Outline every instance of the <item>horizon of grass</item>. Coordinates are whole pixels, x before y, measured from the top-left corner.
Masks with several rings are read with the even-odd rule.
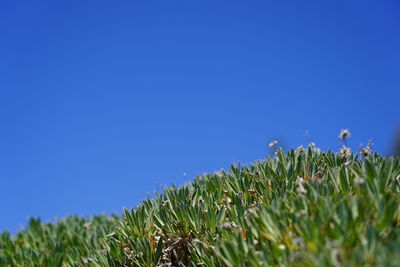
[[[338,152],[322,152],[312,144],[307,148],[300,147],[286,152],[277,148],[274,156],[244,166],[232,165],[229,171],[221,171],[195,178],[193,182],[180,187],[173,186],[165,188],[163,193],[156,193],[153,198],[148,197],[135,209],[125,209],[122,215],[100,215],[89,218],[70,216],[52,223],[41,223],[40,219],[31,219],[26,228],[13,235],[6,231],[0,233],[0,266],[129,266],[232,266],[381,266],[400,266],[400,194],[400,158],[383,157],[371,151],[369,146],[361,149],[360,153],[353,153],[345,146]],[[125,188],[115,188],[125,194]]]

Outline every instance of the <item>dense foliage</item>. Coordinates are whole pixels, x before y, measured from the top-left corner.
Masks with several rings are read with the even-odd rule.
[[[197,177],[193,183],[179,188],[166,188],[163,193],[145,201],[136,209],[126,210],[121,217],[98,216],[91,219],[70,217],[53,224],[42,224],[37,220],[32,219],[27,228],[14,236],[6,232],[0,234],[0,266],[248,266],[372,266],[400,266],[400,215],[399,211],[400,173],[400,162],[398,158],[387,158],[371,153],[354,154],[343,150],[339,153],[323,152],[313,147],[285,152],[277,150],[274,157],[245,166],[232,166],[230,170]]]

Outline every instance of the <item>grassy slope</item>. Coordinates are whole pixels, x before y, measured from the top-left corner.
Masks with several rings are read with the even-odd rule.
[[[315,149],[309,148],[304,151],[277,152],[277,156],[245,167],[232,166],[229,172],[220,172],[195,179],[194,183],[180,188],[167,188],[162,195],[146,200],[135,210],[125,210],[122,218],[98,216],[88,220],[76,217],[69,217],[54,224],[42,224],[37,220],[31,220],[27,229],[12,237],[7,232],[0,234],[0,266],[254,266],[281,265],[300,266],[367,265],[400,266],[400,215],[399,211],[400,173],[400,159],[386,158],[375,155],[360,159],[360,155],[343,156],[333,153],[323,153]]]

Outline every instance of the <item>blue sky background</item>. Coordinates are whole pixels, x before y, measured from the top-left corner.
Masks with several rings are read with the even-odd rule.
[[[248,163],[264,157],[268,152],[268,143],[276,138],[287,148],[308,144],[309,140],[303,134],[308,129],[313,142],[323,149],[339,149],[338,134],[341,128],[350,128],[352,135],[348,142],[354,149],[372,139],[378,152],[388,154],[400,117],[400,5],[397,1],[258,1],[42,1],[0,1],[0,230],[16,231],[31,216],[40,216],[44,221],[70,214],[90,215],[106,212],[120,212],[122,208],[135,206],[149,193],[161,190],[164,184],[181,184],[205,172],[212,172],[237,161]]]

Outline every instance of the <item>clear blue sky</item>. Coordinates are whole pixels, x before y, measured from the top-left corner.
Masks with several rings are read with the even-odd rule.
[[[123,207],[133,207],[149,193],[161,190],[163,184],[181,184],[204,172],[212,172],[237,161],[248,163],[264,157],[268,152],[268,142],[277,138],[287,148],[305,145],[310,141],[302,134],[308,129],[312,141],[323,149],[339,149],[338,134],[341,128],[349,128],[352,133],[349,143],[353,149],[372,138],[378,152],[388,154],[400,116],[400,3],[396,1],[177,1],[13,1],[0,2],[0,230],[17,230],[31,216],[40,216],[44,221],[70,214],[91,215],[104,212],[120,212]]]

